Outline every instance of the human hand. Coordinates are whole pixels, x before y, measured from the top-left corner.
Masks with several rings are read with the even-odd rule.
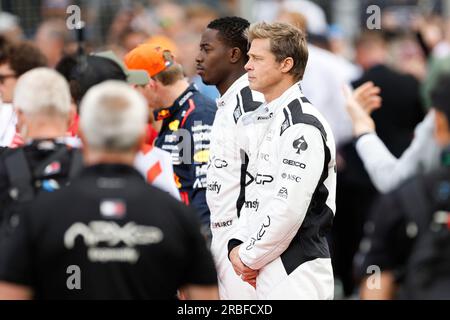
[[[375,109],[381,107],[381,99],[378,95],[380,89],[376,87],[370,82],[364,84],[353,91],[349,86],[344,86],[344,95],[346,99],[346,105],[348,113],[352,119],[354,137],[367,133],[375,132],[375,124],[373,120],[370,116],[370,113]]]
[[[259,273],[259,271],[258,270],[254,270],[246,266],[242,261],[239,256],[239,250],[240,246],[237,246],[231,250],[229,257],[235,272],[241,279],[256,288],[256,279]]]
[[[379,95],[381,91],[379,87],[375,86],[374,83],[369,81],[365,83],[353,90],[352,95],[354,99],[362,108],[369,115],[376,109],[381,108],[382,99]],[[348,97],[347,100],[348,102]]]

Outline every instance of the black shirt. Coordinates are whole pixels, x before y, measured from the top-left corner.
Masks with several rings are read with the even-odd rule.
[[[374,265],[379,267],[382,271],[392,271],[398,282],[401,282],[409,259],[414,249],[414,244],[429,226],[433,216],[439,210],[450,211],[450,166],[445,166],[425,176],[419,176],[409,180],[396,190],[382,197],[373,208],[370,218],[365,226],[365,234],[358,253],[355,257],[355,271],[358,278],[370,276],[369,267]],[[411,207],[405,207],[405,190],[409,190],[413,184],[419,184],[422,192],[420,196],[411,194],[409,200],[410,206],[420,208],[420,212],[416,209],[418,217],[413,217]]]
[[[97,165],[85,169],[79,178],[74,180],[70,186],[51,194],[41,194],[29,209],[25,210],[6,250],[1,253],[4,258],[0,266],[0,280],[21,284],[33,287],[36,298],[51,299],[173,299],[177,289],[186,284],[216,285],[216,275],[212,258],[199,231],[199,224],[195,213],[163,192],[146,184],[141,175],[133,168],[123,165]],[[80,289],[67,289],[75,274],[73,265],[79,269]]]
[[[4,214],[4,210],[10,205],[13,200],[10,195],[11,184],[6,165],[6,159],[19,151],[23,150],[27,165],[33,180],[30,184],[35,184],[38,179],[43,186],[48,182],[54,182],[47,185],[53,186],[52,190],[45,191],[52,191],[57,188],[63,187],[69,180],[69,174],[73,163],[72,150],[71,150],[49,164],[48,168],[43,168],[42,172],[38,173],[33,172],[37,166],[54,153],[65,147],[71,148],[66,145],[65,141],[62,137],[61,139],[39,139],[31,141],[22,147],[15,149],[8,148],[0,149],[0,221],[2,221]]]

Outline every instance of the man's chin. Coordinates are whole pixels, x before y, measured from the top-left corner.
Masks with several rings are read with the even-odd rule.
[[[212,82],[212,81],[205,77],[201,77],[202,82],[206,85],[211,86],[216,84]]]
[[[258,87],[255,83],[249,82],[249,86],[251,90],[255,91],[259,91],[258,88]]]

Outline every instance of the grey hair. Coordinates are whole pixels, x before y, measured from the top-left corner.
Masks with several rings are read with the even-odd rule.
[[[109,151],[125,151],[130,150],[135,147],[140,137],[145,133],[148,117],[148,108],[145,99],[128,85],[125,82],[113,81],[107,81],[92,87],[83,99],[80,108],[80,127],[87,143],[91,148]]]
[[[13,102],[16,108],[20,110],[27,115],[60,116],[64,118],[69,118],[71,107],[71,98],[69,86],[64,77],[57,72],[49,68],[41,67],[30,70],[23,74],[18,80],[14,92]]]

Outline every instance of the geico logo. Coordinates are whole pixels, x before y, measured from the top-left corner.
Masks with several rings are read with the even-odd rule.
[[[307,166],[303,163],[292,160],[287,159],[283,159],[283,163],[291,166],[295,166],[301,168],[301,169],[305,169],[306,167]]]
[[[136,225],[134,222],[130,222],[122,227],[115,222],[103,221],[93,221],[86,225],[79,222],[72,225],[64,234],[64,244],[67,249],[73,248],[75,244],[75,240],[79,235],[83,238],[86,246],[91,247],[96,246],[100,243],[105,243],[111,247],[118,245],[121,242],[130,247],[137,245],[145,245],[158,243],[162,241],[163,237],[162,231],[158,227]]]

